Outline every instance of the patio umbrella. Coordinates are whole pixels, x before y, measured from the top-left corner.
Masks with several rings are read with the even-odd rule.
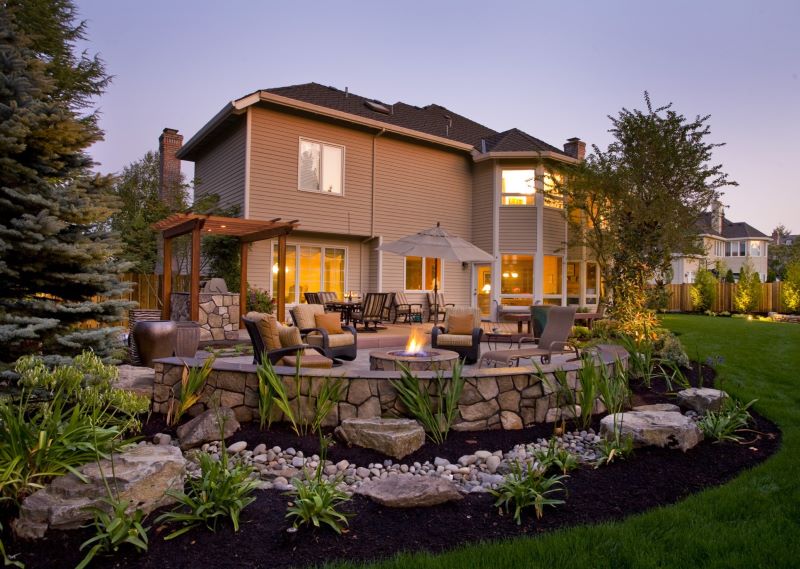
[[[493,256],[465,240],[450,234],[440,227],[438,221],[436,226],[402,238],[396,241],[379,246],[378,249],[407,257],[409,256],[434,258],[434,324],[438,323],[438,259],[465,263],[466,262],[492,262]]]

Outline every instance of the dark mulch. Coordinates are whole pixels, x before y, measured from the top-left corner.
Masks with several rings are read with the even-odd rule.
[[[258,499],[243,512],[239,533],[225,527],[214,533],[199,529],[167,543],[161,537],[167,529],[159,526],[150,530],[150,551],[143,556],[127,552],[94,563],[95,567],[173,569],[195,567],[200,563],[208,567],[300,567],[337,559],[370,560],[384,558],[404,550],[442,551],[467,543],[541,533],[570,526],[615,520],[662,505],[671,504],[691,494],[723,483],[775,453],[780,445],[780,432],[773,423],[754,413],[755,425],[746,444],[704,442],[688,452],[651,448],[637,449],[632,459],[596,469],[583,468],[573,472],[566,482],[567,494],[565,505],[547,510],[542,521],[528,515],[518,527],[508,515],[499,516],[489,495],[469,495],[462,502],[425,509],[397,510],[379,506],[357,495],[344,509],[354,514],[346,534],[339,536],[328,530],[285,532],[289,524],[283,519],[288,498],[275,491],[258,492]],[[553,426],[541,426],[520,431],[489,431],[473,433],[452,433],[444,445],[438,448],[427,445],[404,462],[443,456],[452,460],[479,449],[510,449],[512,445],[551,435]],[[77,547],[92,535],[90,530],[68,532],[51,532],[46,539],[33,543],[7,543],[11,552],[19,552],[29,568],[73,568],[82,557]],[[246,440],[252,445],[263,442],[313,453],[319,449],[315,437],[299,438],[284,430],[262,433],[252,424],[236,435],[235,440]],[[386,458],[371,451],[333,446],[328,457],[334,460],[345,458],[360,465]],[[655,393],[639,386],[634,389],[638,403],[667,402],[664,385],[655,385]],[[705,369],[702,374],[690,373],[693,385],[702,376],[706,386],[712,380],[713,372]],[[153,418],[146,430],[147,434],[163,429],[161,418]]]

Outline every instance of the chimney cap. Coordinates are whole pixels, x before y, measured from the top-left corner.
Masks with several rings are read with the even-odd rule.
[[[572,137],[567,139],[567,142],[581,142],[581,139],[578,137]]]
[[[178,133],[178,129],[168,128],[164,128],[163,131],[164,134],[176,134]]]

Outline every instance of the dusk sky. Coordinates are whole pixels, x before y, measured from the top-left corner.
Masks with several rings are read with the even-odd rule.
[[[711,141],[728,143],[714,157],[740,186],[725,189],[726,215],[734,221],[746,221],[767,234],[780,222],[800,234],[800,184],[795,170],[800,164],[800,1],[692,1],[452,2],[299,2],[168,0],[77,0],[80,16],[88,21],[88,52],[101,54],[115,80],[98,102],[107,139],[90,149],[102,172],[117,172],[156,146],[162,127],[176,128],[188,139],[229,101],[259,89],[315,81],[388,103],[400,101],[421,106],[435,102],[498,131],[516,127],[559,147],[573,135],[604,149],[610,141],[608,114],[616,115],[622,107],[644,108],[643,93],[646,89],[657,106],[672,101],[675,109],[688,117],[710,114]],[[184,161],[184,172],[191,175],[193,165]]]

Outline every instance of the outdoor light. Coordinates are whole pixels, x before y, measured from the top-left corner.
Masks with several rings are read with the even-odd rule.
[[[273,274],[277,274],[279,271],[279,267],[277,263],[274,263],[272,267],[272,272]]]
[[[516,272],[512,272],[511,275],[512,278],[516,278],[520,275]]]
[[[509,278],[510,274],[507,272],[503,272],[502,275],[503,278]]]
[[[487,283],[482,286],[481,291],[484,294],[489,294],[491,290],[491,285]]]

